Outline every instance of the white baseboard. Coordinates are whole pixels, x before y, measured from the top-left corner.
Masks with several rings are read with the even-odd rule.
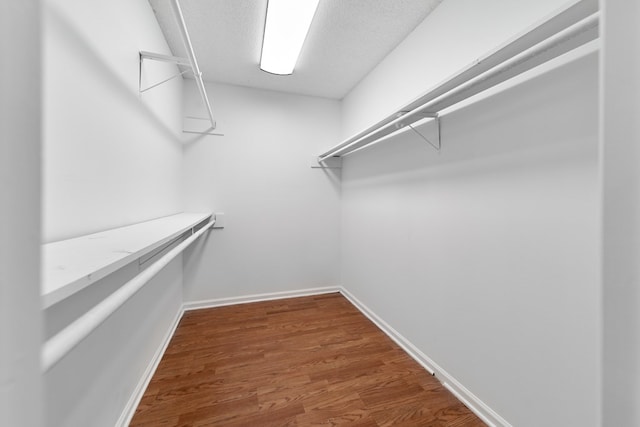
[[[512,427],[510,424],[466,388],[447,372],[443,369],[408,340],[389,325],[370,309],[344,288],[340,288],[341,294],[347,299],[417,362],[430,373],[434,375],[442,382],[443,386],[451,392],[472,411],[487,424],[492,427]]]
[[[339,292],[418,363],[442,382],[444,386],[490,427],[512,427],[511,425],[420,350],[348,291],[342,287],[322,287],[293,291],[289,291],[197,301],[184,303],[181,309],[177,314],[161,345],[156,352],[134,392],[128,402],[116,425],[118,427],[126,427],[132,419],[136,409],[185,311],[239,304]]]
[[[170,327],[164,337],[159,348],[156,351],[139,382],[126,405],[121,415],[116,424],[116,427],[127,427],[131,421],[140,402],[164,354],[171,340],[184,313],[184,308],[181,306],[174,318]]]
[[[313,288],[301,290],[280,292],[261,294],[239,297],[225,298],[193,302],[183,303],[180,309],[177,313],[160,346],[154,355],[128,401],[116,424],[116,427],[125,427],[129,425],[142,398],[173,336],[182,317],[186,311],[230,305],[288,298],[322,294],[340,292],[340,287],[323,287],[321,288]]]
[[[300,290],[259,294],[237,297],[232,297],[198,301],[184,303],[183,307],[185,311],[224,306],[281,299],[298,297],[331,293],[336,293],[341,291],[341,287],[322,287],[320,288],[312,288]]]

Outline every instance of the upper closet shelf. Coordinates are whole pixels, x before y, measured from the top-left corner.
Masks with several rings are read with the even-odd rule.
[[[92,284],[128,264],[168,245],[175,239],[210,218],[211,213],[183,213],[133,225],[43,245],[41,254],[43,258],[41,296],[43,308],[47,308]]]
[[[219,135],[210,131],[216,130],[216,122],[203,80],[202,76],[187,28],[181,8],[178,0],[170,0],[176,21],[180,31],[182,40],[187,54],[187,58],[183,58],[167,55],[143,51],[140,52],[140,72],[142,72],[142,60],[147,59],[174,63],[177,65],[187,67],[187,70],[181,72],[162,81],[143,89],[139,87],[140,93],[144,92],[177,77],[182,75],[187,71],[191,71],[193,75],[207,113],[207,119],[211,124],[210,128],[202,132],[186,131],[189,133],[197,133]]]
[[[318,156],[318,164],[335,157],[339,157],[374,143],[387,136],[403,128],[426,118],[432,118],[438,121],[440,111],[497,85],[537,66],[598,38],[599,23],[598,0],[579,0],[572,3],[545,20],[522,33],[469,65],[451,77],[416,99],[375,124]],[[435,146],[441,146],[439,140]]]

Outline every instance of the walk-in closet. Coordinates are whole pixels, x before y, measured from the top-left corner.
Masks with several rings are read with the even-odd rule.
[[[22,427],[351,425],[355,426],[640,427],[640,120],[640,2],[623,0],[19,0],[0,3],[0,184],[3,207],[0,211],[0,425]]]

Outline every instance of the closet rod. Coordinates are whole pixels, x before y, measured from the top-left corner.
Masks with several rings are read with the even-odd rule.
[[[175,258],[179,254],[208,230],[215,224],[215,217],[199,230],[167,253],[146,269],[141,272],[99,303],[67,326],[44,343],[41,356],[41,366],[42,372],[46,372],[50,369],[74,348],[126,302]]]
[[[171,2],[175,15],[177,23],[181,33],[183,42],[186,50],[188,59],[198,88],[212,126],[211,129],[216,129],[216,122],[213,116],[212,108],[211,107],[202,78],[202,73],[199,68],[188,32],[186,26],[180,5],[178,0],[172,0]]]
[[[374,143],[404,127],[412,124],[483,91],[597,38],[599,21],[598,2],[594,0],[580,0],[565,8],[542,23],[516,37],[475,62],[407,105],[379,122],[318,156],[318,162],[322,162],[331,157],[339,157]]]

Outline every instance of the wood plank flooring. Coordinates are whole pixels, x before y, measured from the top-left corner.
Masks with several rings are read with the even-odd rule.
[[[130,426],[258,426],[435,426],[485,426],[480,420],[341,295],[337,293],[190,311],[185,314],[136,411]]]

